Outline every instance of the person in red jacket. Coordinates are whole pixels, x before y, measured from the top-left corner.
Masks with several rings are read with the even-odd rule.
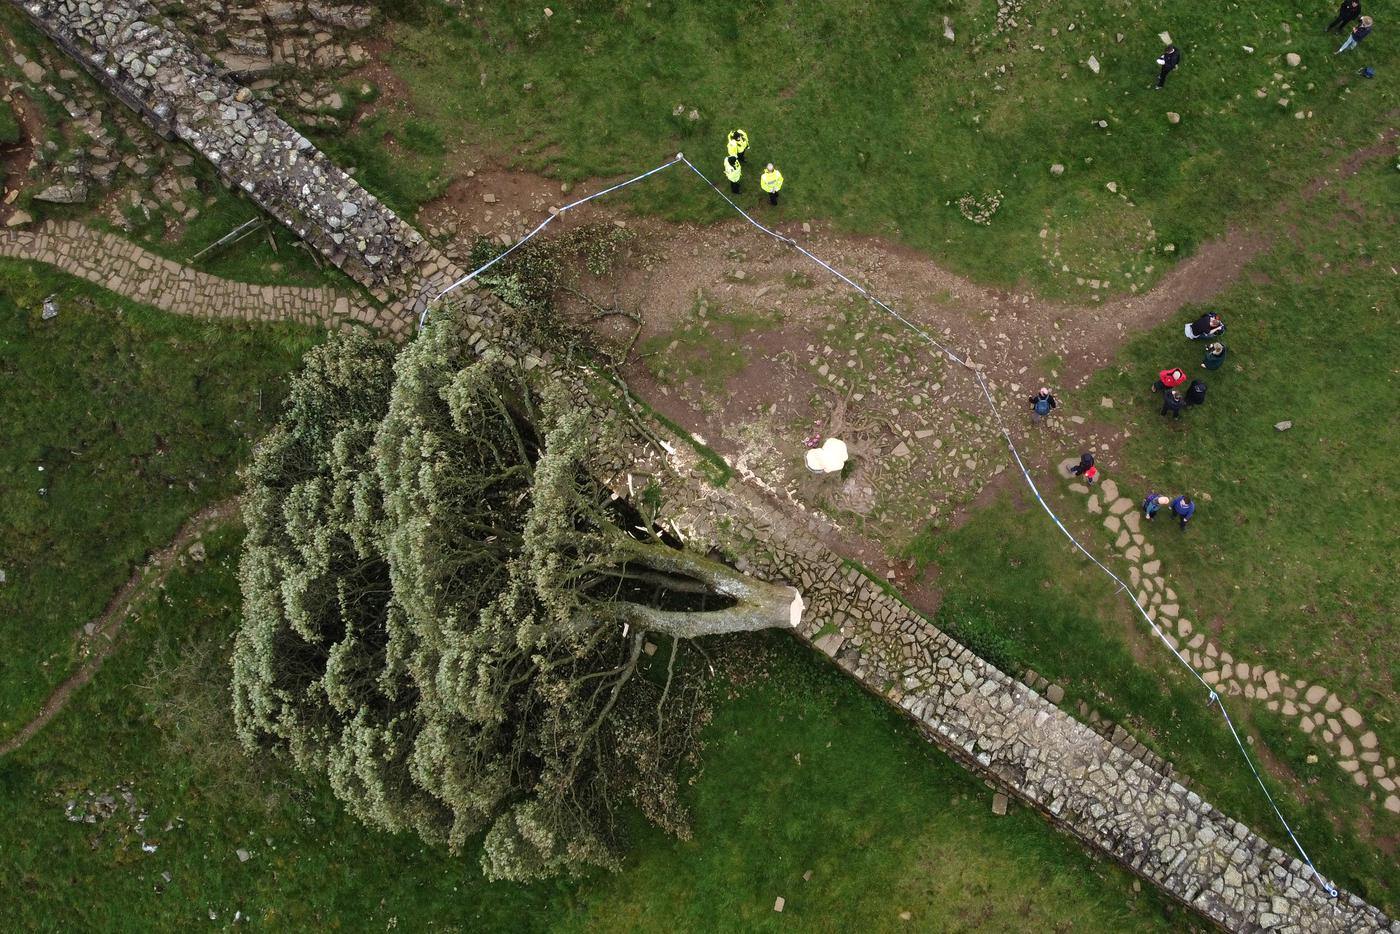
[[[1091,485],[1095,482],[1098,472],[1093,454],[1085,451],[1081,456],[1080,462],[1070,469],[1071,474],[1084,480],[1086,484]]]
[[[1175,389],[1186,382],[1187,376],[1181,368],[1174,367],[1160,371],[1158,379],[1152,384],[1152,392]]]

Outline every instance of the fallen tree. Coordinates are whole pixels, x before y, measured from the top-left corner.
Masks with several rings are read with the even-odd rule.
[[[696,637],[795,625],[802,605],[795,589],[747,578],[721,562],[665,541],[654,522],[616,500],[591,471],[599,451],[616,442],[615,429],[550,385],[535,389],[507,361],[471,358],[450,315],[442,313],[425,333],[398,353],[362,338],[338,339],[312,352],[292,385],[286,411],[248,469],[244,513],[248,534],[240,567],[245,617],[234,651],[234,706],[240,737],[251,750],[281,751],[303,770],[326,775],[336,793],[362,820],[389,830],[409,829],[455,850],[484,830],[483,866],[489,877],[526,880],[593,866],[617,867],[623,844],[617,808],[630,801],[653,823],[676,835],[688,834],[675,771],[691,752],[704,715],[702,666],[686,663],[682,647]],[[662,664],[645,665],[649,636],[670,646]]]

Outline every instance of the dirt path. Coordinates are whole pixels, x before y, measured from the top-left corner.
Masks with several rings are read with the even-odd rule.
[[[0,744],[0,757],[9,754],[22,746],[61,712],[73,693],[91,681],[116,646],[124,624],[135,604],[164,582],[179,556],[209,529],[234,517],[239,506],[236,497],[205,508],[189,519],[168,544],[150,556],[146,563],[134,571],[128,580],[113,596],[100,615],[80,628],[74,636],[80,641],[80,651],[85,657],[83,663],[46,698],[37,715],[13,735]]]

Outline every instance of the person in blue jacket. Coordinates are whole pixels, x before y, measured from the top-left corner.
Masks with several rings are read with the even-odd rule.
[[[1172,512],[1179,519],[1180,528],[1184,531],[1195,510],[1195,504],[1189,495],[1182,494],[1171,501]]]

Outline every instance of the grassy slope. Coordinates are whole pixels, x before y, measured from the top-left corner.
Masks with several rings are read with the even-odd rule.
[[[692,790],[695,838],[684,843],[643,831],[623,874],[526,887],[486,884],[471,853],[459,859],[423,847],[414,839],[364,829],[306,779],[272,768],[254,769],[227,745],[226,642],[237,620],[236,531],[226,530],[210,539],[208,561],[174,573],[159,604],[128,629],[128,639],[91,686],[31,746],[0,763],[0,869],[25,895],[11,904],[11,921],[26,929],[65,925],[104,930],[165,930],[207,921],[210,909],[227,925],[235,912],[282,928],[372,928],[427,929],[603,931],[633,930],[729,931],[769,929],[878,930],[902,928],[898,913],[908,910],[920,930],[1178,930],[1190,920],[1149,893],[1131,894],[1124,873],[1091,859],[1034,815],[1015,808],[1003,819],[990,814],[988,789],[921,741],[891,710],[785,636],[766,639],[762,669],[720,705],[706,734],[705,771]],[[93,826],[64,820],[65,801],[127,785],[148,814],[145,837],[158,848],[145,854],[126,814]],[[771,911],[779,894],[788,900],[783,915]]]
[[[1394,44],[1372,38],[1362,52],[1334,58],[1335,41],[1321,32],[1332,12],[1323,4],[1303,16],[1286,0],[1260,0],[1246,7],[1153,0],[1112,0],[1071,11],[1057,4],[1028,3],[1015,15],[1020,27],[994,35],[996,4],[990,0],[857,5],[844,2],[634,3],[562,10],[547,19],[539,6],[496,2],[477,5],[468,20],[445,16],[433,0],[422,0],[394,37],[388,60],[410,87],[412,116],[389,119],[401,147],[419,152],[421,172],[453,150],[479,146],[487,157],[571,179],[642,171],[681,149],[718,178],[723,134],[735,124],[751,132],[755,160],[776,160],[788,180],[780,218],[830,217],[849,230],[894,236],[988,282],[1025,283],[1049,294],[1090,294],[1078,279],[1106,279],[1114,290],[1149,282],[1170,262],[1247,214],[1295,191],[1335,154],[1372,140],[1381,117],[1400,100],[1393,85],[1354,76],[1361,63],[1386,69],[1400,57]],[[729,210],[685,171],[673,171],[618,197],[643,210],[683,219],[722,219]],[[1184,50],[1184,61],[1163,92],[1151,91],[1164,28]],[[1006,199],[989,227],[973,226],[956,209],[961,195],[983,198],[998,190]],[[958,31],[953,45],[941,36],[946,13]],[[676,105],[699,109],[699,121],[671,114]],[[742,201],[757,205],[761,197],[753,178]],[[1302,69],[1283,64],[1289,50],[1303,54]],[[1084,64],[1092,53],[1103,66],[1098,76]],[[1068,166],[1062,179],[1049,175],[1052,162]],[[1133,203],[1105,190],[1112,181]],[[1166,111],[1182,114],[1179,125],[1168,124]]]
[[[0,262],[0,398],[5,399],[5,444],[0,446],[0,552],[8,581],[0,589],[0,618],[25,623],[0,628],[0,732],[7,735],[34,712],[44,695],[72,669],[72,633],[97,613],[148,551],[165,543],[188,515],[234,491],[234,470],[277,411],[284,377],[312,341],[312,334],[289,328],[215,324],[184,319],[140,307],[39,264]],[[56,294],[60,317],[46,323],[38,317],[43,297]]]
[[[1112,413],[1131,436],[1107,467],[1125,496],[1140,497],[1150,487],[1207,494],[1187,535],[1160,523],[1147,530],[1187,616],[1203,630],[1218,616],[1217,645],[1241,659],[1325,684],[1362,713],[1390,756],[1400,747],[1396,621],[1400,614],[1400,588],[1393,573],[1398,497],[1392,473],[1400,426],[1388,409],[1399,390],[1394,362],[1400,343],[1390,318],[1400,301],[1400,253],[1391,234],[1400,209],[1393,167],[1382,160],[1347,183],[1343,207],[1330,192],[1297,210],[1291,235],[1255,264],[1251,277],[1213,303],[1225,317],[1231,356],[1224,371],[1203,375],[1211,387],[1207,405],[1178,424],[1165,424],[1147,387],[1153,373],[1170,363],[1196,367],[1201,350],[1180,335],[1193,310],[1131,342],[1118,367],[1102,372],[1080,397],[1119,399]],[[924,537],[915,550],[940,565],[952,615],[1012,667],[1032,666],[1134,731],[1198,781],[1205,795],[1284,845],[1286,841],[1219,719],[1202,705],[1202,691],[1159,644],[1127,635],[1144,627],[1112,593],[1113,585],[1073,552],[1033,505],[1025,512],[1005,498],[952,535]],[[1230,703],[1276,759],[1273,787],[1320,868],[1393,912],[1400,906],[1400,875],[1379,842],[1400,833],[1400,821],[1335,766],[1336,754],[1253,702],[1237,697]],[[1062,485],[1051,495],[1056,507],[1101,555],[1111,538]],[[1272,426],[1286,418],[1295,426],[1284,434]]]

